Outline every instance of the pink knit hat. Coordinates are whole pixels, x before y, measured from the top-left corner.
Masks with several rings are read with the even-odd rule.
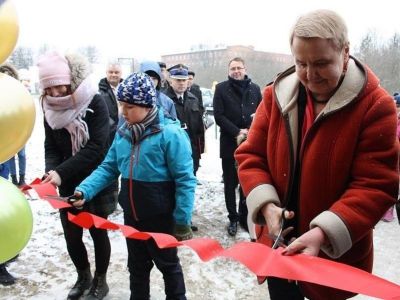
[[[48,52],[39,59],[38,64],[39,77],[40,83],[40,87],[43,89],[54,86],[63,85],[71,85],[71,71],[69,67],[68,62],[65,57],[56,52]]]

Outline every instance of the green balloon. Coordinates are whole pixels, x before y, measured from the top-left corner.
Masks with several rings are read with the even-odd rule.
[[[33,222],[32,212],[30,206],[23,193],[19,189],[6,179],[0,177],[0,264],[7,261],[15,256],[25,247],[29,240],[32,232]]]

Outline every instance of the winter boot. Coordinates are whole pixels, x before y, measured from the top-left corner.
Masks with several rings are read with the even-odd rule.
[[[13,184],[17,186],[18,186],[18,182],[17,177],[16,175],[11,175],[12,181]]]
[[[68,295],[68,300],[72,300],[79,299],[87,289],[91,286],[92,280],[92,276],[90,271],[90,267],[89,267],[84,270],[77,270],[78,276],[77,280],[73,287],[70,291]]]
[[[25,175],[20,175],[20,176],[18,184],[20,186],[22,186],[26,185],[25,179]]]
[[[109,288],[106,281],[106,273],[102,274],[95,272],[95,275],[93,279],[91,288],[88,294],[85,298],[87,300],[98,300],[102,299],[108,294],[109,290]]]
[[[228,234],[231,236],[235,236],[237,232],[237,222],[230,222],[227,228]]]
[[[6,268],[6,264],[2,263],[4,264],[0,264],[0,284],[1,284],[6,286],[11,285],[15,283],[15,278],[8,272]]]

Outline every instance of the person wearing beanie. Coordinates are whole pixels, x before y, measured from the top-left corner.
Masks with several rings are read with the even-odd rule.
[[[56,52],[49,52],[40,58],[38,62],[38,69],[40,86],[43,91],[40,100],[44,115],[45,141],[45,174],[42,179],[44,183],[48,182],[58,187],[60,196],[67,197],[72,195],[77,185],[95,169],[105,157],[109,147],[109,114],[105,101],[97,92],[97,88],[90,76],[91,70],[87,59],[77,54],[63,55]],[[105,218],[114,211],[117,201],[117,181],[108,185],[91,202],[86,204],[79,210],[75,208],[60,209],[60,216],[69,255],[77,271],[77,281],[68,294],[68,299],[79,299],[87,289],[91,288],[85,299],[101,299],[105,297],[109,290],[106,280],[106,275],[110,259],[111,248],[107,231],[93,227],[89,231],[94,243],[95,261],[95,271],[93,279],[86,249],[82,239],[83,229],[68,221],[68,213],[76,214],[83,211],[89,212]]]
[[[18,180],[16,168],[15,155],[11,158],[4,164],[8,164],[8,166],[11,178],[13,184],[17,186],[23,186],[26,184],[25,182],[26,164],[26,160],[25,145],[17,154],[18,160],[19,174],[19,178]],[[0,66],[0,72],[8,75],[12,77],[17,80],[19,80],[19,73],[13,65],[9,63],[5,63]]]
[[[140,72],[145,73],[152,79],[153,83],[156,88],[157,98],[157,106],[162,107],[164,111],[172,118],[177,119],[176,109],[174,103],[170,98],[160,91],[161,87],[161,76],[162,78],[161,70],[158,63],[153,61],[143,61],[140,66]]]
[[[75,193],[76,198],[83,198],[72,205],[79,206],[91,203],[93,198],[108,182],[121,176],[119,202],[124,211],[124,224],[144,232],[155,232],[173,235],[179,240],[191,239],[192,235],[190,224],[194,202],[196,181],[194,176],[190,142],[188,136],[179,121],[166,117],[164,111],[157,106],[157,94],[149,75],[142,73],[133,73],[120,84],[117,93],[125,122],[117,131],[114,141],[105,159],[98,168],[77,187]],[[177,248],[159,249],[153,239],[141,240],[127,238],[128,258],[128,267],[130,274],[131,299],[150,299],[150,272],[154,264],[162,273],[164,278],[166,299],[186,299],[184,277],[177,253]]]

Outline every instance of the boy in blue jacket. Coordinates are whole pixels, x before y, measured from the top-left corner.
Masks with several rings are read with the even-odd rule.
[[[121,105],[125,123],[118,130],[111,147],[105,159],[99,167],[76,188],[75,196],[81,199],[73,203],[78,207],[86,201],[90,201],[99,191],[121,175],[121,189],[119,195],[119,202],[124,211],[124,223],[141,231],[166,233],[175,235],[178,240],[188,239],[192,237],[190,225],[195,194],[196,179],[193,174],[193,167],[190,142],[186,133],[181,127],[179,121],[166,117],[163,111],[156,104],[156,91],[149,76],[143,73],[133,73],[118,86],[118,99]],[[127,238],[128,258],[128,267],[130,274],[131,299],[150,299],[150,272],[154,264],[163,274],[167,299],[186,299],[184,279],[176,248],[159,249],[152,239],[145,241]]]

